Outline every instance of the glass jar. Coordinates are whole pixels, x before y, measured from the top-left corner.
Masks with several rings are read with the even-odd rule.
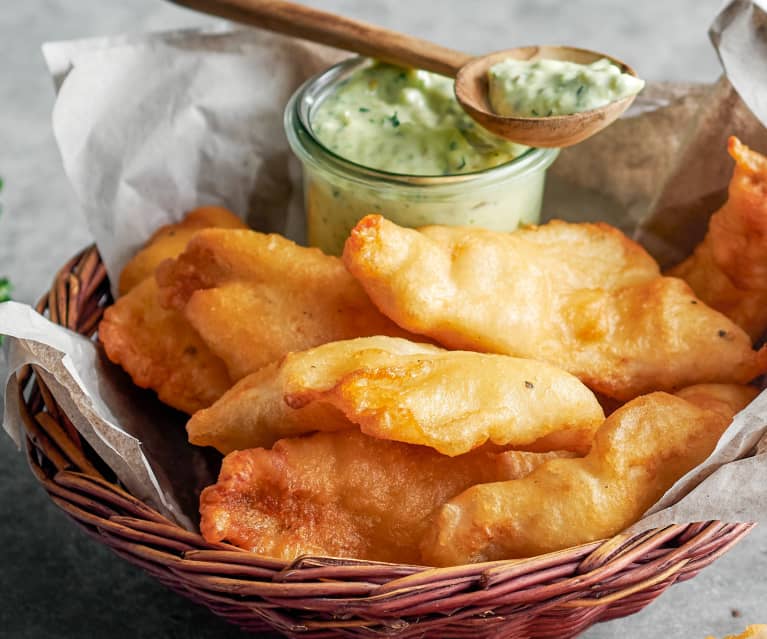
[[[308,242],[329,254],[339,255],[351,230],[361,218],[370,213],[378,213],[401,226],[416,227],[433,224],[475,226],[501,231],[512,231],[522,224],[536,223],[539,219],[546,171],[558,155],[559,149],[530,149],[510,162],[477,172],[445,176],[421,176],[392,173],[362,166],[337,155],[320,143],[312,129],[312,117],[315,109],[337,84],[370,61],[364,58],[351,58],[308,80],[291,98],[286,108],[284,122],[289,144],[302,163]]]

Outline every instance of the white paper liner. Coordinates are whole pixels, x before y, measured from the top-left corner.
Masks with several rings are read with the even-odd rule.
[[[9,338],[3,348],[9,372],[6,388],[3,428],[20,447],[22,440],[23,426],[20,415],[18,387],[14,373],[27,364],[35,365],[52,394],[80,433],[114,472],[131,493],[187,528],[194,529],[194,518],[185,513],[184,497],[196,483],[184,466],[203,470],[206,466],[197,459],[203,454],[184,444],[183,423],[172,411],[154,411],[156,402],[142,400],[127,378],[115,372],[115,367],[101,359],[94,344],[90,340],[50,322],[25,305],[14,302],[0,303],[0,325]],[[188,488],[177,483],[168,473],[175,473],[179,478],[179,472],[189,483]],[[170,459],[179,459],[179,465]]]

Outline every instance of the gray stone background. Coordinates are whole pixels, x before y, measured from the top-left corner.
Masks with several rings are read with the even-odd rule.
[[[3,210],[0,220],[0,273],[13,279],[15,299],[32,303],[48,284],[55,270],[90,238],[61,167],[49,124],[54,94],[39,49],[44,41],[190,26],[205,23],[206,19],[157,0],[25,0],[3,3],[0,21],[0,172],[5,184],[0,200]],[[0,637],[12,639],[58,637],[64,639],[108,636],[114,639],[144,637],[161,638],[234,637],[242,634],[205,611],[170,592],[77,531],[51,503],[32,478],[20,453],[0,434]],[[630,63],[648,80],[713,81],[721,71],[705,32],[720,6],[720,0],[646,0],[639,2],[600,0],[407,0],[312,0],[306,3],[423,36],[453,47],[476,53],[524,44],[563,43],[606,51]],[[632,617],[593,627],[582,636],[590,639],[663,637],[669,639],[699,638],[739,631],[748,623],[767,622],[767,527],[763,526],[692,581],[674,586],[646,610]]]

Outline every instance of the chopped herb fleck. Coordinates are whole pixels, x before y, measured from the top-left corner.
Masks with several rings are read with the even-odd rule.
[[[460,164],[456,166],[456,169],[459,170],[463,169],[466,165],[466,162],[465,157],[462,156]]]
[[[718,332],[718,336],[723,338],[727,336],[727,331],[723,329],[719,329]]]
[[[532,115],[536,117],[539,115],[537,111],[538,110],[532,109],[531,112]]]
[[[452,150],[456,150],[456,149],[458,145],[457,141],[453,140],[452,140],[449,145],[449,149]]]
[[[576,92],[576,96],[579,98],[582,94],[585,89],[585,85],[580,85]]]
[[[692,304],[696,304],[698,303],[697,300],[691,300],[690,303]]]
[[[528,389],[532,389],[534,388],[534,384],[533,383],[529,381],[525,381],[524,383],[526,388]]]
[[[393,127],[397,128],[400,124],[400,121],[398,117],[396,110],[391,117],[390,115],[389,119]]]
[[[359,107],[359,112],[364,113],[369,112],[370,110],[369,108],[365,107]]]

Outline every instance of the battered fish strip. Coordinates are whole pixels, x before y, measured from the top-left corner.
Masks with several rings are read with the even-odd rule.
[[[461,455],[486,443],[540,451],[563,449],[584,453],[590,449],[594,433],[605,417],[595,395],[574,376],[543,362],[470,352],[450,351],[397,338],[378,336],[325,344],[311,350],[288,354],[280,364],[273,364],[240,381],[213,406],[194,415],[187,427],[191,443],[214,446],[224,453],[237,449],[271,446],[277,439],[317,430],[328,431],[357,427],[373,437],[432,447],[446,456]]]
[[[157,265],[165,259],[174,257],[182,251],[191,237],[202,228],[218,225],[230,228],[245,228],[244,223],[232,213],[218,207],[202,207],[189,213],[181,222],[163,227],[152,236],[147,244],[126,266],[121,275],[120,284],[121,297],[110,307],[106,309],[99,327],[99,338],[109,359],[126,370],[137,386],[155,390],[161,401],[177,409],[190,414],[213,403],[233,384],[223,361],[214,355],[202,339],[179,312],[162,308],[159,302],[159,290],[153,274]]]
[[[721,312],[746,331],[754,341],[762,337],[767,329],[767,158],[747,147],[734,137],[730,137],[727,150],[736,162],[728,191],[728,200],[710,219],[707,235],[689,258],[669,271],[669,275],[684,279],[702,301]]]
[[[194,414],[187,425],[189,441],[198,446],[213,446],[224,454],[239,450],[259,447],[270,448],[277,440],[318,430],[333,431],[355,428],[353,424],[336,408],[326,403],[315,402],[297,409],[291,408],[285,401],[285,392],[293,377],[299,378],[295,385],[307,384],[323,387],[348,374],[364,361],[374,363],[389,361],[395,355],[424,355],[442,352],[439,347],[411,342],[400,338],[389,338],[381,336],[331,343],[303,352],[289,354],[283,360],[274,362],[239,381],[213,405]]]
[[[475,485],[448,502],[438,511],[421,546],[425,564],[442,566],[537,555],[612,536],[638,520],[681,476],[705,460],[736,413],[747,405],[758,393],[755,388],[733,385],[703,385],[683,390],[678,397],[660,392],[636,398],[614,412],[597,432],[591,452],[582,459],[550,460],[521,480]]]
[[[377,215],[364,217],[353,231],[344,248],[343,261],[382,311],[406,329],[425,335],[450,348],[498,353],[546,361],[569,371],[602,395],[623,401],[654,390],[672,391],[691,384],[707,382],[746,383],[767,369],[767,351],[754,352],[749,337],[727,317],[701,303],[682,280],[661,277],[656,263],[642,248],[606,224],[571,224],[559,221],[506,233],[470,228],[432,226],[417,230],[402,228]]]
[[[156,268],[162,261],[180,254],[195,233],[205,228],[221,228],[246,229],[244,222],[233,213],[225,208],[214,206],[204,206],[189,212],[182,221],[159,228],[150,238],[147,243],[125,266],[119,278],[119,295],[123,296],[148,277],[153,276]]]
[[[235,545],[263,556],[292,560],[305,553],[414,564],[419,558],[418,544],[428,528],[430,515],[443,503],[473,484],[522,477],[544,461],[572,453],[474,452],[454,458],[445,457],[428,448],[375,439],[353,430],[280,440],[272,450],[254,449],[234,452],[225,457],[217,483],[202,492],[200,506],[202,535],[210,542],[226,540]]]
[[[209,350],[201,338],[180,313],[162,308],[159,303],[157,283],[150,276],[106,310],[99,327],[99,337],[110,360],[124,368],[137,386],[154,390],[162,402],[189,414],[212,404],[232,386],[225,364]]]
[[[203,338],[213,352],[226,362],[231,378],[238,380],[292,351],[299,351],[332,341],[374,335],[411,336],[379,312],[338,258],[325,255],[317,249],[302,247],[281,236],[249,231],[211,229],[198,233],[178,258],[161,264],[156,274],[165,307],[180,311]]]

